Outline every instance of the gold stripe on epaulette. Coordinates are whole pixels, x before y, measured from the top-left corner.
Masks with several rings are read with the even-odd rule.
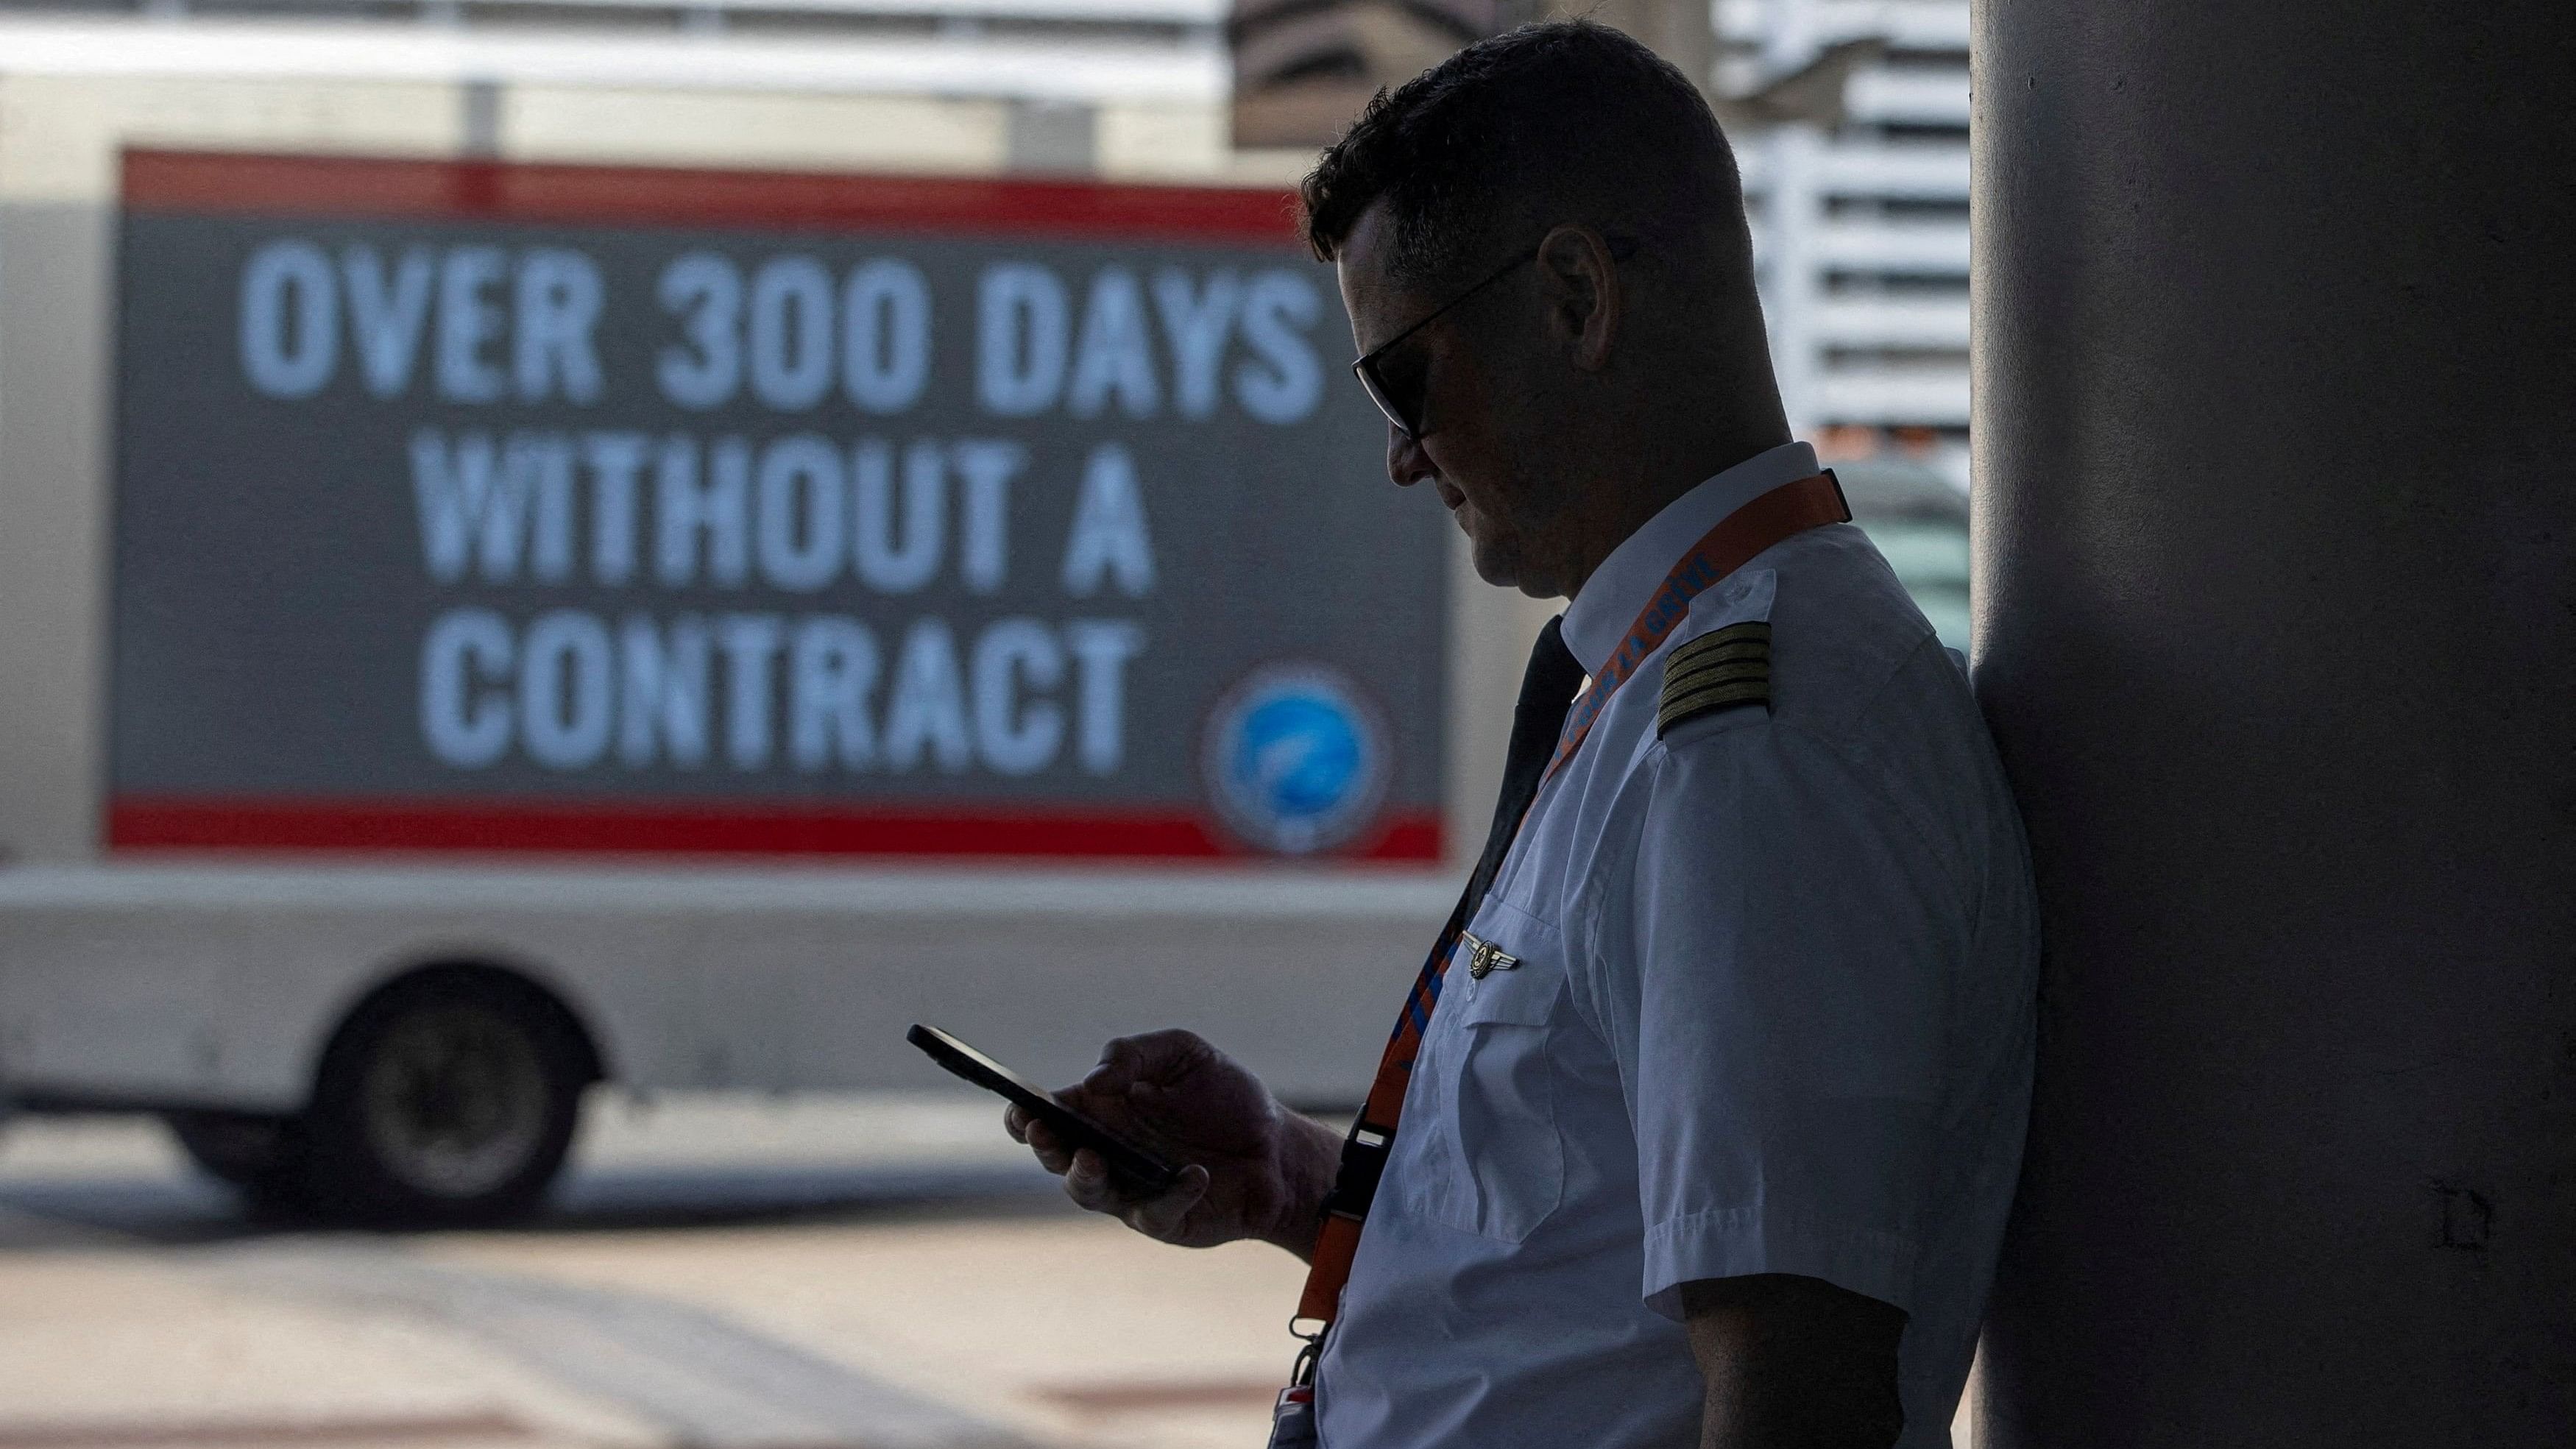
[[[1762,621],[1747,621],[1703,635],[1676,647],[1666,662],[1658,708],[1657,729],[1659,737],[1680,721],[1720,708],[1749,703],[1767,704],[1769,691],[1769,624]]]
[[[1668,671],[1665,678],[1667,690],[1678,692],[1699,684],[1752,677],[1768,676],[1768,656],[1755,655],[1750,657],[1724,659],[1711,662],[1694,661],[1680,670]]]
[[[1705,662],[1716,662],[1732,659],[1768,657],[1767,641],[1756,638],[1740,638],[1721,642],[1707,649],[1692,649],[1690,644],[1683,647],[1688,653],[1677,657],[1675,662],[1682,667]]]

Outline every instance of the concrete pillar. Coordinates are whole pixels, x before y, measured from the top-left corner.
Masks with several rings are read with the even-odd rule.
[[[1985,1448],[2576,1444],[2576,302],[2576,5],[2510,0],[2458,7],[2366,0],[2277,5],[1985,0],[1975,12],[1977,680],[2026,810],[2047,917],[2040,1084],[2029,1159],[1986,1341]]]

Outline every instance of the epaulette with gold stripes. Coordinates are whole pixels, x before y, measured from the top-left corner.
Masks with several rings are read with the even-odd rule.
[[[1768,705],[1770,624],[1764,621],[1748,621],[1718,629],[1676,646],[1666,660],[1658,708],[1657,731],[1659,738],[1680,722],[1714,710],[1745,704]]]

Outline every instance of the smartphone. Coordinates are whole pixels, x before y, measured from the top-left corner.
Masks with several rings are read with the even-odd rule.
[[[911,1025],[905,1039],[949,1072],[1017,1104],[1071,1147],[1088,1147],[1100,1153],[1112,1171],[1129,1186],[1154,1194],[1168,1189],[1178,1177],[1177,1168],[1087,1116],[1062,1105],[1053,1095],[946,1032],[920,1024]]]

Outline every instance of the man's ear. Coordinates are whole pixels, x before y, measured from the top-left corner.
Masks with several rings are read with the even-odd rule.
[[[1540,243],[1537,259],[1540,286],[1547,303],[1551,337],[1569,348],[1572,362],[1582,371],[1600,371],[1608,365],[1623,318],[1624,300],[1620,277],[1606,238],[1589,226],[1561,225],[1552,229]]]

